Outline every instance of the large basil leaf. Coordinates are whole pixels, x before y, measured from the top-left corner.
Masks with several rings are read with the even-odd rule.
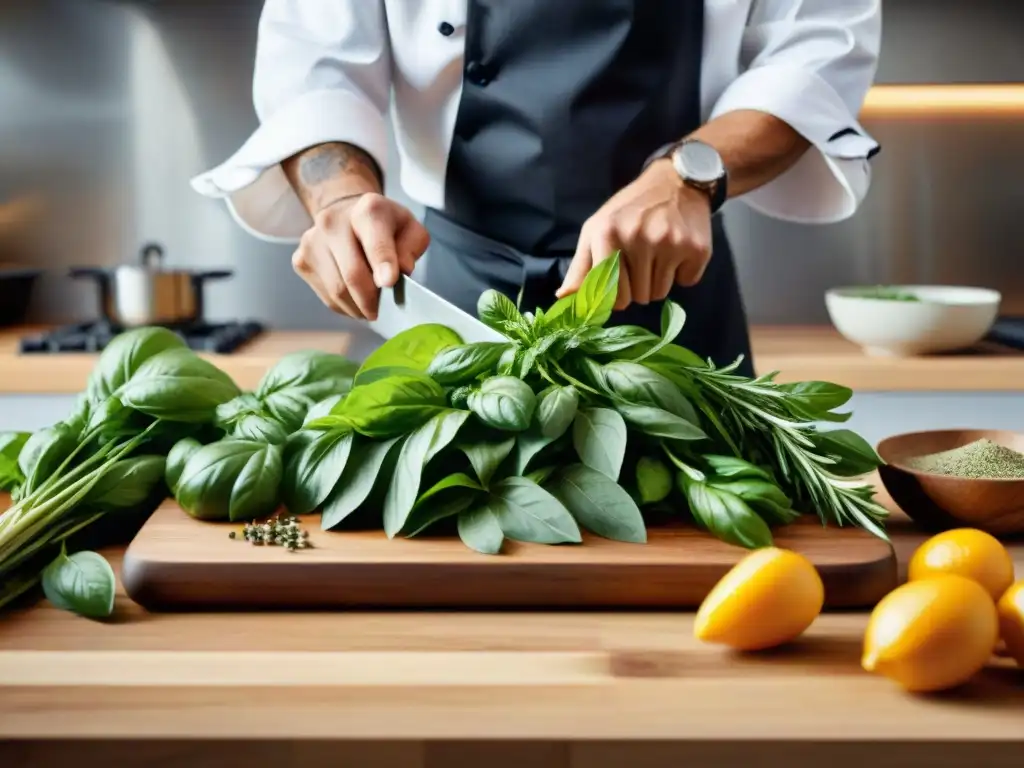
[[[483,495],[483,488],[478,482],[464,473],[457,473],[447,476],[438,482],[419,497],[403,528],[404,536],[414,537],[438,521],[458,514],[467,509]]]
[[[341,355],[306,349],[286,355],[266,373],[257,388],[255,395],[265,409],[291,433],[301,427],[310,408],[315,404],[332,395],[341,395],[350,391],[358,365]]]
[[[827,431],[813,432],[808,434],[818,453],[836,461],[835,465],[825,465],[825,470],[843,477],[864,475],[875,471],[883,462],[873,447],[859,435],[851,430],[839,429]]]
[[[614,354],[641,344],[655,345],[659,342],[659,338],[643,327],[628,325],[621,325],[607,328],[590,328],[583,334],[580,346],[582,352],[589,355]]]
[[[390,472],[388,457],[395,458],[407,438],[403,436],[380,441],[370,441],[357,436],[354,440],[348,461],[334,490],[323,504],[321,522],[322,528],[327,531],[338,525],[361,506],[370,496],[374,489],[384,483]]]
[[[662,339],[634,359],[638,362],[651,357],[675,340],[682,331],[686,320],[686,313],[678,304],[668,299],[663,305],[661,315],[661,331]]]
[[[504,437],[491,435],[485,438],[481,438],[468,442],[460,442],[458,447],[466,456],[473,468],[479,482],[485,486],[489,483],[496,470],[509,455],[516,443],[515,437]]]
[[[231,379],[213,364],[197,356],[189,349],[170,349],[153,356],[140,365],[132,378],[115,393],[125,405],[152,417],[168,421],[203,423],[213,421],[217,407],[242,394]]]
[[[198,440],[190,437],[181,439],[173,445],[166,459],[164,480],[171,493],[175,495],[177,485],[188,459],[203,446]]]
[[[478,389],[471,393],[467,402],[468,408],[482,421],[489,426],[506,431],[521,431],[527,429],[533,416],[537,403],[536,396],[530,387],[520,379],[512,376],[497,376],[485,380]]]
[[[718,538],[728,543],[750,549],[771,546],[773,541],[770,529],[764,520],[759,516],[739,497],[732,493],[714,488],[702,482],[689,481],[680,473],[680,484],[688,502],[691,513],[696,521]]]
[[[786,407],[796,411],[795,415],[804,416],[812,420],[825,420],[833,410],[844,405],[852,398],[853,393],[851,388],[828,382],[818,381],[806,381],[793,383],[775,385],[790,396],[781,401]]]
[[[697,368],[702,369],[707,368],[707,363],[692,351],[679,345],[670,344],[661,348],[656,352],[645,358],[645,363],[652,366],[666,366],[670,368]]]
[[[714,488],[734,494],[743,500],[769,524],[783,525],[791,523],[800,517],[800,513],[793,509],[791,499],[774,483],[755,478],[746,478],[727,480],[715,478],[708,482]]]
[[[621,403],[615,406],[628,423],[647,435],[677,440],[700,440],[708,437],[704,431],[693,423],[671,412],[652,406]]]
[[[573,297],[572,308],[575,326],[603,326],[610,319],[617,297],[620,266],[620,253],[616,251],[607,258],[594,265]]]
[[[615,396],[635,405],[649,405],[669,412],[686,420],[695,425],[700,423],[696,410],[675,384],[667,378],[651,368],[634,362],[624,361],[615,361],[602,367],[602,381],[607,390]]]
[[[281,490],[282,501],[292,515],[308,514],[320,506],[327,498],[339,481],[349,457],[353,442],[353,432],[345,430],[314,433],[312,440],[290,442]]]
[[[673,479],[671,471],[665,463],[659,459],[643,455],[638,461],[636,467],[636,483],[641,503],[646,505],[661,502],[670,494],[673,486]]]
[[[640,510],[627,492],[616,482],[605,475],[582,464],[576,464],[562,470],[545,486],[569,511],[578,523],[588,530],[604,538],[633,543],[646,543],[646,528]]]
[[[423,374],[416,376],[408,375],[391,377],[379,380],[367,385],[357,387],[335,407],[332,414],[343,417],[357,432],[370,437],[389,437],[408,433],[448,409],[444,390],[435,380]],[[315,429],[321,420],[310,422],[309,427]]]
[[[467,547],[482,554],[495,555],[500,552],[504,539],[504,533],[495,510],[501,503],[492,501],[472,509],[465,510],[459,514],[457,525],[460,538]]]
[[[626,425],[621,415],[613,410],[602,408],[583,408],[578,411],[573,423],[573,442],[576,452],[582,463],[606,475],[614,480],[618,479],[624,458],[627,440]]]
[[[359,369],[359,375],[376,368],[394,367],[425,371],[438,353],[447,348],[462,344],[463,340],[455,331],[441,324],[428,323],[415,326],[399,333],[386,341],[376,350],[368,356]]]
[[[576,417],[580,397],[574,387],[565,387],[550,387],[541,394],[533,421],[528,429],[516,437],[516,472],[521,475],[525,472],[532,458],[544,448],[562,436],[569,429]]]
[[[0,490],[5,491],[10,490],[24,481],[24,476],[18,463],[19,457],[31,434],[26,432],[8,432],[0,434]]]
[[[164,481],[166,458],[158,455],[142,455],[126,459],[122,459],[106,470],[87,495],[86,502],[95,506],[128,509],[137,507],[149,499],[156,486]]]
[[[175,333],[167,329],[159,327],[149,327],[126,331],[115,336],[103,350],[89,377],[86,390],[87,402],[97,402],[109,398],[131,379],[135,376],[140,366],[155,355],[172,349],[186,350],[186,345],[183,339]]]
[[[193,517],[206,520],[228,520],[255,519],[272,513],[278,507],[283,448],[278,445],[268,445],[252,440],[226,439],[202,447],[192,453],[186,462],[177,482],[175,496],[180,506]]]
[[[344,394],[335,394],[321,400],[314,404],[307,412],[304,422],[304,426],[315,420],[330,415],[332,411],[345,396]]]
[[[61,421],[52,426],[33,433],[25,442],[18,456],[18,465],[25,480],[21,488],[23,496],[31,493],[42,485],[78,448],[78,434]]]
[[[482,375],[495,372],[498,363],[505,351],[511,348],[511,344],[496,342],[479,342],[449,347],[442,351],[430,362],[427,373],[444,386],[453,386],[470,382]]]
[[[578,526],[572,516],[555,496],[530,480],[520,477],[510,477],[491,487],[491,507],[495,513],[504,535],[518,541],[549,544],[568,543],[580,543],[582,539]]]
[[[418,496],[423,470],[430,460],[453,441],[469,415],[466,411],[449,410],[434,417],[411,434],[402,447],[384,504],[383,525],[386,534],[390,539],[402,530]]]
[[[254,520],[272,514],[279,505],[279,491],[283,476],[283,445],[267,445],[253,454],[242,469],[232,487],[228,517],[233,522]]]
[[[64,550],[42,571],[42,585],[45,596],[54,607],[76,613],[84,617],[97,619],[109,617],[113,610],[116,587],[115,575],[109,563],[98,553],[89,551],[78,552],[70,556]]]

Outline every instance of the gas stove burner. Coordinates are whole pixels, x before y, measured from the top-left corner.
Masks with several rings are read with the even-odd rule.
[[[99,321],[61,327],[33,336],[21,339],[20,351],[25,354],[90,353],[102,351],[116,335],[124,330],[105,321]],[[165,326],[180,336],[191,349],[200,352],[223,354],[232,353],[264,331],[263,325],[255,322],[241,322],[209,323],[202,322],[178,326]]]

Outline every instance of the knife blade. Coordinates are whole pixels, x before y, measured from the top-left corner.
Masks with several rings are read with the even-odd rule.
[[[399,333],[420,324],[435,323],[446,326],[457,333],[465,343],[506,341],[505,337],[482,322],[403,274],[393,288],[382,289],[380,294],[377,320],[367,321],[372,330],[386,339],[390,339]]]

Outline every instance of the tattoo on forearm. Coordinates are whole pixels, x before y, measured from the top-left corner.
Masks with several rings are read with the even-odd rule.
[[[373,158],[365,151],[352,145],[339,143],[321,145],[303,154],[299,161],[299,177],[302,183],[308,186],[317,186],[346,173],[355,172],[362,169],[368,170],[379,183],[381,182],[381,172]]]

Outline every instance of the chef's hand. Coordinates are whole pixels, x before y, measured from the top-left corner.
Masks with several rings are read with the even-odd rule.
[[[667,158],[654,162],[633,182],[614,195],[582,227],[577,249],[562,285],[556,295],[561,297],[577,291],[591,268],[620,250],[620,276],[616,309],[623,309],[633,302],[644,304],[665,299],[674,284],[692,286],[700,280],[711,256],[711,223],[710,200],[706,194],[684,184]]]
[[[429,245],[429,236],[425,228],[407,208],[379,194],[368,192],[356,196],[346,197],[324,207],[314,218],[314,226],[306,232],[292,258],[293,268],[312,288],[324,304],[335,311],[355,318],[376,319],[380,288],[394,286],[400,274],[411,274],[417,260]]]

